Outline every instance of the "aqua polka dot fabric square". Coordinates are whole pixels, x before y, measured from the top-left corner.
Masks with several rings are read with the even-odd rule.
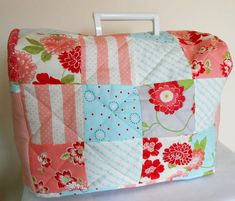
[[[105,141],[116,141],[139,138],[142,137],[141,120],[141,114],[140,99],[136,87],[132,86],[118,85],[84,85],[83,88],[84,118],[85,122],[84,129],[85,141],[87,142],[94,141],[92,142]]]

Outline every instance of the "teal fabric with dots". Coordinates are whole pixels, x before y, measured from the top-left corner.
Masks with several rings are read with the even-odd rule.
[[[83,85],[83,91],[85,122],[85,142],[111,141],[115,141],[133,139],[142,137],[141,120],[141,111],[139,95],[138,96],[137,88],[133,86],[117,85]]]

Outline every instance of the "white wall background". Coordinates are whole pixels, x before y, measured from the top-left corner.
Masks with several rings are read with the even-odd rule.
[[[227,42],[230,48],[235,62],[235,0],[120,0],[116,1],[112,0],[17,0],[0,0],[0,200],[18,201],[20,196],[21,184],[20,163],[14,146],[12,129],[10,99],[8,85],[6,57],[6,47],[8,35],[11,29],[16,27],[21,28],[50,28],[90,34],[94,34],[94,26],[92,16],[92,11],[147,12],[159,12],[160,16],[162,30],[196,30],[213,33]],[[222,105],[220,135],[218,138],[235,152],[235,134],[234,130],[235,120],[235,84],[235,71],[234,69],[225,87],[222,97]],[[151,24],[143,22],[105,22],[104,27],[105,33],[118,32],[130,32],[147,31],[151,30]]]

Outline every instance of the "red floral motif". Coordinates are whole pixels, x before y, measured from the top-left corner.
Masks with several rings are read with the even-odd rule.
[[[186,143],[180,144],[182,143],[175,143],[170,146],[170,147],[165,149],[163,154],[163,158],[164,162],[167,162],[172,165],[186,165],[190,163],[192,159],[192,150],[190,145]]]
[[[160,162],[158,159],[153,161],[149,160],[146,160],[144,164],[143,164],[141,176],[143,177],[147,177],[153,180],[156,179],[158,179],[160,176],[160,172],[161,174],[164,170],[164,167]]]
[[[200,73],[201,74],[205,72],[204,64],[200,61],[194,60],[192,62],[192,70],[193,76],[192,74],[193,78],[194,78],[198,77]]]
[[[44,183],[41,181],[37,182],[39,183],[34,183],[34,185],[36,193],[39,193],[44,194],[49,190],[48,187],[44,186]]]
[[[194,31],[188,31],[184,33],[184,35],[179,38],[179,40],[182,44],[189,45],[195,45],[199,43],[203,40],[203,38],[208,36],[211,34],[205,33],[201,33]]]
[[[70,171],[65,171],[64,169],[63,173],[59,172],[57,172],[55,178],[58,182],[58,187],[61,188],[65,187],[72,184],[73,182],[77,182],[77,179],[73,177],[72,176]]]
[[[158,111],[162,112],[166,114],[172,114],[179,109],[183,107],[183,103],[185,100],[185,96],[183,95],[184,87],[179,85],[176,81],[172,81],[172,82],[159,83],[155,83],[153,88],[149,90],[150,97],[149,102],[155,105],[155,110]]]
[[[38,157],[38,160],[40,163],[42,167],[48,168],[51,164],[51,159],[49,158],[48,157],[46,152],[41,153]]]
[[[58,58],[63,67],[74,73],[78,73],[81,72],[81,46],[78,46],[73,49],[72,49],[68,52],[66,51],[60,54]]]
[[[40,40],[40,41],[43,45],[45,49],[48,53],[57,54],[59,54],[65,51],[68,51],[74,47],[78,44],[78,41],[75,39],[67,35],[63,34],[52,34],[50,35],[45,37]]]
[[[34,81],[33,84],[62,84],[62,83],[61,81],[57,79],[52,77],[53,76],[50,76],[46,73],[41,73],[36,75],[37,81]]]
[[[32,56],[22,51],[15,50],[15,52],[9,55],[8,59],[9,69],[9,75],[10,81],[22,83],[30,83],[30,82],[34,77],[36,73],[37,66],[32,61]]]
[[[163,143],[159,142],[158,138],[143,138],[143,158],[146,159],[147,159],[151,156],[149,155],[156,156],[159,154],[159,150],[162,146],[162,144]]]
[[[228,77],[228,76],[230,73],[232,69],[233,65],[232,60],[230,59],[226,59],[222,62],[224,63],[220,65],[221,67],[222,73],[224,77]]]
[[[84,146],[84,142],[77,142],[73,144],[73,147],[68,148],[67,151],[75,164],[82,165],[80,166],[84,165],[84,159],[83,154]]]
[[[203,150],[199,149],[200,150],[193,150],[192,155],[192,160],[187,168],[190,172],[191,171],[194,169],[198,169],[202,164],[204,160],[205,154],[205,152]]]

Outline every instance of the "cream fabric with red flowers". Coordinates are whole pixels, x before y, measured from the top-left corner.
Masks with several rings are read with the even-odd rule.
[[[218,108],[223,87],[231,71],[233,66],[230,54],[226,45],[221,39],[211,34],[192,31],[177,31],[161,32],[158,37],[149,33],[119,34],[103,36],[89,36],[52,30],[46,30],[14,29],[10,34],[8,45],[8,72],[13,102],[13,120],[16,143],[23,166],[25,184],[30,187],[37,197],[56,197],[147,185],[161,182],[190,179],[208,175],[215,172],[215,159],[218,122]]]

